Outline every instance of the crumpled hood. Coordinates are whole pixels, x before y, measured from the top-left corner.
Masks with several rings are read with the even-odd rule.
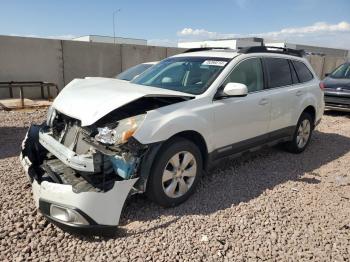
[[[118,108],[142,97],[159,97],[163,96],[190,97],[194,96],[186,93],[169,90],[153,87],[134,84],[116,79],[104,78],[97,78],[75,79],[68,84],[59,94],[54,101],[53,106],[56,110],[66,115],[81,121],[82,126],[87,126],[92,124],[110,112]]]

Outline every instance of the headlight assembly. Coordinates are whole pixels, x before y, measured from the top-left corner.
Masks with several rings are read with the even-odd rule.
[[[101,143],[111,145],[118,144],[122,144],[128,141],[128,139],[132,136],[143,121],[145,117],[145,114],[141,114],[143,115],[140,115],[124,119],[119,121],[117,127],[113,129],[112,129],[108,127],[98,128],[98,133],[95,137],[96,140]]]
[[[56,116],[56,110],[52,107],[54,106],[50,106],[48,109],[47,113],[47,117],[46,122],[47,126],[52,126],[53,124],[53,122]]]

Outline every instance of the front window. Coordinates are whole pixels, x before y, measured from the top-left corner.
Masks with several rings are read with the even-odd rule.
[[[234,68],[234,69],[226,80],[225,79],[224,85],[231,82],[234,83],[239,83],[244,84],[248,87],[248,92],[254,92],[262,90],[264,87],[263,74],[261,62],[259,58],[253,58],[245,60],[243,62],[239,63],[237,67]]]
[[[350,79],[350,64],[343,64],[333,71],[330,76],[333,78],[344,79]]]
[[[174,58],[165,59],[142,74],[133,80],[132,83],[148,86],[150,86],[167,89],[193,94],[197,95],[206,91],[207,89],[217,77],[229,61],[230,60],[225,58],[203,57],[176,57]]]

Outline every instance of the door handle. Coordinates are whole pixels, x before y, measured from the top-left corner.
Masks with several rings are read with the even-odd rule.
[[[259,105],[264,105],[268,104],[268,100],[265,98],[264,98],[259,101]]]
[[[296,92],[296,96],[300,96],[304,93],[300,90]]]

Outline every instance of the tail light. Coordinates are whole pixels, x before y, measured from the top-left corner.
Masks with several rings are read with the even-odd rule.
[[[321,81],[319,84],[320,89],[323,91],[325,89],[325,85],[324,82]]]

